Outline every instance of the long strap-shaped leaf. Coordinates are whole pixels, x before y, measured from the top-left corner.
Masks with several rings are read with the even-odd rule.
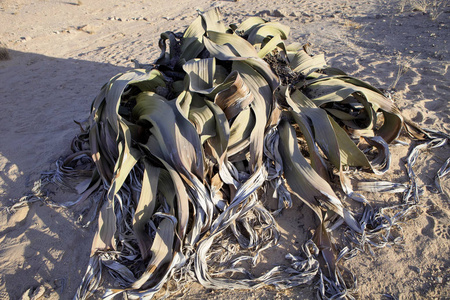
[[[156,200],[157,187],[160,171],[160,169],[151,165],[144,159],[144,172],[142,182],[142,188],[137,207],[133,217],[133,229],[139,244],[142,258],[146,259],[150,256],[151,238],[146,230],[146,225],[153,216],[156,205],[157,198]]]
[[[361,195],[354,193],[347,177],[343,171],[343,165],[349,166],[370,167],[372,166],[364,155],[348,137],[346,134],[337,134],[331,122],[334,122],[323,109],[318,108],[315,104],[298,90],[291,96],[286,94],[286,100],[294,110],[293,117],[296,122],[300,127],[302,132],[305,136],[312,158],[312,165],[317,170],[324,172],[321,164],[320,155],[315,147],[317,143],[331,163],[339,170],[339,176],[342,188],[348,196],[358,201],[365,201],[365,198]],[[320,173],[325,180],[329,177]],[[315,132],[313,138],[311,131]],[[373,168],[374,172],[379,171]],[[343,145],[342,149],[339,145]]]
[[[201,156],[200,141],[193,125],[180,114],[174,107],[174,103],[172,100],[172,105],[165,99],[161,96],[150,92],[144,92],[139,95],[137,99],[137,103],[133,110],[133,115],[137,120],[146,121],[154,125],[150,130],[155,136],[163,150],[164,160],[171,164],[172,167],[182,173],[191,173],[202,178],[203,174],[203,166]]]
[[[372,104],[374,111],[382,110],[385,118],[385,121],[381,128],[377,129],[377,134],[383,137],[388,143],[397,138],[402,127],[403,120],[400,112],[393,102],[384,96],[380,91],[361,81],[348,76],[333,76],[313,80],[307,83],[306,85],[308,92],[313,94],[312,100],[319,106],[329,102],[342,101],[353,95],[358,94],[362,95],[368,102]],[[323,93],[323,89],[328,90],[327,94],[321,95]]]
[[[294,131],[292,127],[285,121],[281,121],[279,126],[280,138],[279,148],[281,156],[283,157],[283,169],[287,182],[297,197],[309,206],[316,214],[320,220],[322,219],[321,202],[326,207],[341,216],[351,228],[358,232],[362,231],[360,226],[347,210],[343,206],[331,187],[323,178],[319,176],[305,159],[298,148]],[[318,198],[325,199],[320,202],[317,200]]]

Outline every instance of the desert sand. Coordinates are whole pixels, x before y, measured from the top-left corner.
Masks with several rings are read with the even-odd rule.
[[[87,266],[95,225],[85,228],[78,226],[72,211],[47,206],[39,202],[21,208],[11,215],[5,209],[30,191],[42,172],[53,168],[56,160],[70,153],[70,141],[80,130],[73,120],[82,120],[88,117],[91,102],[105,82],[114,75],[134,67],[133,59],[148,64],[159,56],[158,39],[160,33],[166,31],[183,31],[197,16],[197,8],[203,11],[215,7],[221,8],[226,25],[253,16],[259,16],[291,26],[290,42],[311,43],[313,53],[325,53],[328,63],[379,88],[393,91],[394,100],[405,116],[423,126],[450,134],[450,83],[449,66],[450,6],[444,4],[436,8],[413,9],[411,5],[401,6],[402,1],[332,0],[269,1],[265,0],[215,1],[195,0],[179,1],[119,1],[0,0],[0,41],[8,53],[0,63],[0,93],[1,97],[0,150],[0,299],[15,299],[34,295],[36,299],[72,299]],[[450,155],[450,145],[420,155],[415,169],[422,192],[421,199],[423,206],[419,214],[402,225],[404,239],[396,245],[375,250],[373,255],[363,253],[344,263],[358,278],[358,299],[450,299],[450,180],[442,181],[443,194],[432,194],[435,174]],[[247,291],[211,291],[194,284],[183,291],[184,299],[308,299],[314,296],[314,287],[302,287],[278,292],[271,287]],[[302,225],[303,213],[295,210],[285,213],[279,220],[283,234],[280,249],[295,248],[296,243],[302,243],[308,229]],[[392,146],[392,169],[381,179],[405,183],[406,179],[404,160],[409,146]],[[377,205],[396,204],[402,195],[366,193],[368,200]],[[276,252],[268,252],[267,260],[278,259]],[[406,135],[401,135],[400,140],[410,142]]]

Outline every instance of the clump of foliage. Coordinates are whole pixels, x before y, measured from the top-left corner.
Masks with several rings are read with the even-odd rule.
[[[74,153],[59,164],[51,179],[72,185],[76,177],[80,199],[65,206],[85,207],[92,216],[89,223],[98,217],[98,230],[93,241],[90,264],[75,298],[84,299],[98,288],[103,267],[107,269],[123,288],[107,290],[105,298],[124,292],[130,298],[152,298],[170,278],[186,281],[193,279],[210,288],[255,288],[265,285],[286,288],[321,280],[319,295],[324,298],[335,295],[345,296],[352,283],[344,280],[337,261],[350,253],[347,247],[337,254],[329,235],[342,223],[352,244],[364,251],[365,245],[384,246],[391,237],[388,230],[396,223],[371,207],[366,199],[353,191],[345,170],[354,167],[382,175],[389,167],[390,158],[388,144],[397,138],[405,122],[395,104],[378,89],[337,69],[327,66],[323,55],[310,55],[307,45],[284,43],[290,31],[287,26],[253,16],[238,25],[225,26],[217,9],[203,13],[181,34],[166,32],[160,35],[161,55],[154,63],[113,77],[93,101],[88,124],[73,142]],[[256,263],[259,252],[277,244],[279,236],[275,214],[293,203],[300,200],[315,217],[314,236],[303,245],[303,254],[289,255],[290,266],[277,265],[258,278],[239,265],[242,260]],[[356,217],[337,194],[365,203],[364,215]],[[263,204],[266,199],[276,199],[279,208],[273,212]],[[395,220],[401,219],[409,210],[405,209]],[[218,266],[212,256],[224,264]]]

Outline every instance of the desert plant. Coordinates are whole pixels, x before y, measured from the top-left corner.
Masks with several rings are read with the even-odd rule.
[[[408,7],[413,10],[420,11],[429,14],[432,20],[436,20],[443,12],[447,10],[450,3],[450,1],[446,0],[403,0],[398,3],[401,13]]]
[[[349,295],[337,261],[348,253],[345,247],[338,256],[330,237],[334,229],[344,222],[350,242],[364,251],[366,245],[385,246],[390,240],[389,228],[396,223],[373,209],[365,198],[352,190],[345,169],[355,166],[380,175],[387,171],[390,159],[388,144],[397,138],[403,126],[403,119],[397,107],[377,89],[337,69],[327,66],[323,55],[311,56],[303,44],[285,44],[290,27],[253,16],[238,25],[225,26],[217,9],[201,14],[183,33],[163,32],[160,39],[161,55],[153,64],[117,75],[105,84],[92,104],[89,122],[73,143],[74,154],[59,163],[56,171],[46,178],[77,188],[79,200],[64,206],[92,206],[94,219],[98,213],[98,229],[93,242],[89,267],[75,298],[84,299],[97,289],[104,267],[121,283],[122,288],[107,290],[106,299],[122,292],[132,298],[153,296],[173,276],[187,280],[194,278],[207,288],[255,288],[264,285],[286,288],[322,279],[321,297]],[[277,243],[279,236],[274,213],[263,204],[263,199],[271,199],[278,198],[278,211],[297,201],[305,203],[316,219],[314,237],[303,245],[303,256],[290,255],[291,266],[276,266],[260,277],[254,277],[238,264],[245,259],[255,263],[260,252]],[[337,189],[350,198],[365,203],[364,214],[359,218],[341,202]],[[211,254],[225,261],[232,259],[226,267],[212,268]],[[397,220],[406,215],[410,206],[403,213]]]
[[[397,73],[395,78],[393,82],[389,87],[388,90],[394,90],[402,76],[406,74],[410,69],[411,66],[413,62],[417,57],[417,56],[412,57],[408,58],[402,57],[399,53],[396,58],[396,60],[398,67]]]

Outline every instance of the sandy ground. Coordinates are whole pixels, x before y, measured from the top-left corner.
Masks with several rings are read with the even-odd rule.
[[[163,31],[181,31],[197,17],[196,9],[206,10],[212,7],[221,7],[226,23],[239,22],[250,16],[260,16],[289,25],[292,30],[289,41],[311,42],[315,53],[324,52],[330,64],[383,89],[394,89],[396,102],[405,115],[423,126],[450,133],[450,84],[449,65],[450,7],[426,8],[425,13],[407,6],[402,9],[396,1],[335,0],[295,1],[241,0],[237,2],[196,0],[180,1],[118,1],[0,0],[0,41],[7,50],[11,59],[0,61],[0,209],[0,299],[20,299],[28,290],[43,299],[72,299],[86,268],[95,227],[84,229],[77,226],[70,211],[56,209],[37,203],[20,209],[12,216],[3,209],[30,190],[42,171],[53,168],[56,160],[70,152],[70,141],[79,130],[73,121],[88,117],[90,104],[102,85],[112,76],[134,66],[132,58],[145,63],[153,61],[159,55],[158,36]],[[362,254],[344,264],[358,277],[360,299],[450,299],[450,199],[444,194],[432,194],[427,187],[434,182],[434,174],[450,155],[450,146],[420,155],[416,170],[420,185],[424,188],[422,213],[403,225],[404,241],[399,245],[374,251],[376,255]],[[194,284],[184,294],[185,299],[309,299],[315,294],[312,287],[277,292],[270,288],[248,291],[211,291]],[[290,250],[302,242],[307,230],[301,221],[304,215],[296,209],[284,214],[279,220],[283,236],[279,250]],[[383,179],[402,182],[406,180],[403,159],[409,147],[393,147],[393,166]],[[392,195],[366,194],[371,202],[381,205],[398,202],[400,196]],[[443,182],[444,192],[450,193],[449,180]],[[277,257],[276,250],[266,255],[269,261]]]

